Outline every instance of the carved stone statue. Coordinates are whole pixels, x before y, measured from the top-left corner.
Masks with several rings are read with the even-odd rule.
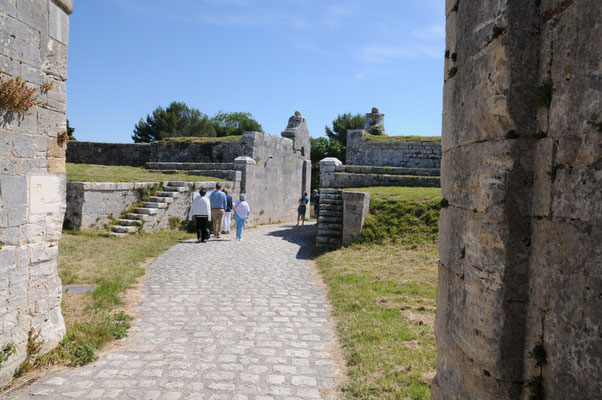
[[[291,138],[294,142],[294,149],[302,152],[305,156],[309,157],[310,143],[310,135],[307,128],[306,118],[302,116],[301,112],[295,111],[294,115],[289,118],[287,126],[281,134],[282,137]]]
[[[365,125],[364,130],[380,130],[381,134],[386,135],[385,131],[384,122],[384,114],[379,113],[379,108],[373,107],[371,113],[367,113],[365,117],[366,121]]]

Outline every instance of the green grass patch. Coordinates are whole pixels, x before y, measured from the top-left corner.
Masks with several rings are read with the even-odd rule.
[[[437,279],[437,232],[442,190],[434,188],[373,187],[369,188],[345,189],[369,192],[371,196],[370,212],[363,230],[361,243],[317,256],[316,262],[328,287],[328,295],[338,322],[337,327],[348,368],[348,379],[340,388],[347,399],[428,399],[430,395],[430,384],[435,372],[436,350],[433,329],[436,305]]]
[[[338,321],[337,329],[342,345],[348,368],[348,380],[340,386],[344,396],[350,399],[428,399],[430,395],[430,383],[434,374],[436,351],[433,329],[437,283],[437,252],[435,243],[426,243],[417,248],[410,249],[403,246],[366,244],[355,245],[325,254],[317,258],[317,264],[328,287],[328,295],[334,309],[334,314]]]
[[[235,136],[213,137],[175,137],[162,139],[160,142],[167,143],[217,143],[215,144],[222,143],[236,142],[242,140],[242,135],[233,135]]]
[[[108,343],[126,336],[132,318],[123,311],[127,306],[124,299],[125,294],[144,273],[143,263],[150,258],[156,257],[181,241],[194,236],[184,232],[171,230],[117,238],[95,231],[65,231],[59,244],[59,274],[64,284],[79,285],[93,285],[95,290],[84,293],[72,293],[68,291],[63,295],[62,308],[67,330],[66,336],[56,349],[36,359],[36,365],[42,366],[57,363],[63,363],[71,365],[81,365],[96,359],[96,352]]]
[[[220,180],[219,178],[199,175],[193,175],[183,171],[179,171],[173,174],[154,172],[141,167],[121,166],[111,166],[88,164],[82,164],[66,163],[67,181],[92,182],[154,182],[177,181],[188,181],[195,182]]]
[[[380,142],[441,142],[441,136],[417,136],[413,135],[407,136],[395,136],[373,135],[365,132],[364,137],[367,141]]]

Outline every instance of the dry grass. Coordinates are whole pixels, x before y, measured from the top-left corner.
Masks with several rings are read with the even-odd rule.
[[[153,172],[142,167],[120,166],[111,166],[88,164],[82,164],[66,163],[68,181],[85,182],[154,182],[177,181],[185,181],[196,182],[221,180],[220,178],[190,174],[184,171],[177,171],[177,173],[167,173]]]

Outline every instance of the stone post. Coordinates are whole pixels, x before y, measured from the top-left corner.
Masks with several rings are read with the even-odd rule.
[[[0,76],[6,81],[19,77],[31,88],[37,89],[37,103],[22,115],[3,107],[0,111],[0,320],[0,351],[8,344],[16,345],[16,353],[8,357],[0,367],[0,386],[10,380],[16,369],[26,356],[28,332],[40,333],[39,338],[44,341],[43,352],[49,350],[59,342],[64,334],[65,328],[60,306],[62,289],[57,272],[58,244],[61,234],[65,204],[66,178],[65,174],[66,100],[67,56],[69,18],[73,5],[72,1],[62,0],[53,1],[49,0],[23,1],[0,1],[0,35],[3,39],[0,48]]]
[[[342,191],[343,205],[343,246],[357,241],[361,236],[361,231],[364,223],[369,211],[370,197],[369,193],[362,192]]]
[[[320,164],[320,188],[330,188],[333,182],[332,178],[337,166],[343,165],[341,161],[336,158],[332,157],[328,157],[321,160],[319,164]]]
[[[250,175],[253,172],[250,170],[251,166],[255,166],[257,164],[255,160],[250,157],[246,156],[241,156],[236,158],[234,162],[236,170],[241,172],[240,189],[240,193],[246,193],[251,189],[249,181],[252,179]],[[247,186],[249,183],[249,187]]]
[[[432,399],[525,399],[540,389],[548,399],[597,398],[602,391],[601,371],[602,281],[600,244],[602,240],[602,124],[602,82],[599,75],[602,62],[602,2],[596,0],[538,1],[513,0],[472,2],[448,0],[446,5],[447,27],[442,149],[442,189],[445,208],[441,210],[439,243],[440,263],[435,333],[438,347],[437,373],[432,386]],[[535,365],[542,348],[548,356],[542,369]]]

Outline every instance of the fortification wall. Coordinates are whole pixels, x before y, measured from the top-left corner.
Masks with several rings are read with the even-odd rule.
[[[247,194],[247,200],[252,210],[249,223],[261,224],[282,221],[293,221],[296,217],[298,201],[303,191],[309,191],[311,164],[299,151],[295,151],[293,147],[294,141],[288,138],[272,136],[259,132],[249,132],[245,134],[252,143],[252,151],[249,156],[236,160],[238,170],[244,171],[241,186],[241,192]]]
[[[65,130],[68,29],[72,1],[33,0],[29,1],[0,1],[0,69],[5,80],[19,76],[26,82],[28,87],[37,89],[39,105],[33,106],[23,115],[0,111],[0,321],[0,350],[13,343],[17,351],[0,365],[0,386],[11,379],[16,369],[26,359],[28,332],[40,333],[40,339],[44,340],[43,352],[50,349],[60,341],[65,331],[60,305],[62,289],[57,270],[58,242],[60,238],[65,204],[65,149],[58,135]],[[42,85],[51,83],[53,87],[43,94]]]
[[[595,0],[490,1],[474,2],[447,0],[447,49],[452,56],[446,61],[443,124],[442,191],[450,206],[441,210],[439,284],[435,330],[438,348],[437,373],[432,386],[432,399],[525,399],[539,387],[548,399],[595,398],[602,392],[602,339],[599,332],[602,325],[602,251],[602,159],[602,85],[600,66],[602,62],[602,2]],[[533,350],[545,350],[547,362],[540,372]]]
[[[91,142],[73,141],[68,143],[67,150],[67,163],[78,163],[104,165],[123,165],[141,167],[151,160],[151,144],[146,143],[142,144],[126,143],[103,143]]]
[[[412,141],[402,142],[396,141],[382,142],[370,141],[365,138],[365,131],[361,130],[349,131],[347,136],[346,159],[347,165],[386,166],[391,166],[413,168],[434,168],[439,169],[441,165],[441,143],[437,142],[416,142]]]

